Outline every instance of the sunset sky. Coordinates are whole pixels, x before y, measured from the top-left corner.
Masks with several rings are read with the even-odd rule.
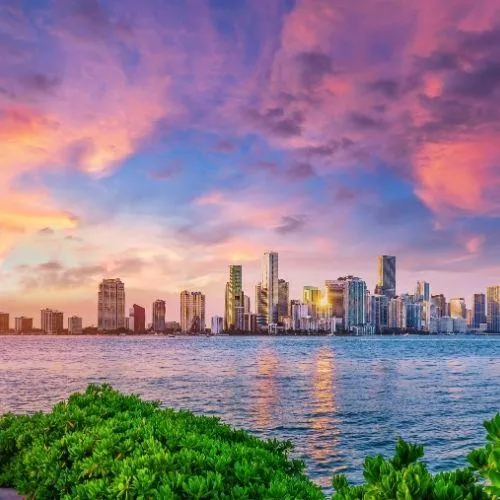
[[[302,285],[316,285],[344,274],[359,274],[374,289],[378,253],[398,256],[398,291],[413,290],[417,279],[430,280],[433,293],[467,297],[500,280],[500,6],[497,0],[167,0],[1,0],[0,11],[0,310],[34,316],[37,323],[41,307],[52,307],[83,316],[85,324],[96,323],[97,283],[104,277],[121,277],[127,288],[127,307],[135,302],[149,308],[155,298],[166,298],[168,319],[178,319],[180,290],[203,290],[207,296],[207,314],[222,313],[224,288],[229,263],[243,263],[245,291],[253,299],[262,253],[270,248],[280,253],[280,275],[291,282],[291,298],[298,297]]]

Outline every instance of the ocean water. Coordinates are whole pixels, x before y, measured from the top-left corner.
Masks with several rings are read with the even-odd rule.
[[[392,454],[397,436],[425,445],[427,463],[435,471],[463,465],[468,451],[484,443],[483,421],[500,411],[500,337],[195,337],[78,337],[0,336],[0,413],[8,411],[23,413],[46,410],[72,392],[82,390],[90,383],[109,383],[118,389],[161,401],[163,405],[220,417],[223,421],[249,430],[259,436],[291,440],[295,446],[294,455],[304,460],[313,479],[328,488],[332,474],[343,472],[356,483],[362,479],[362,461],[367,454]]]

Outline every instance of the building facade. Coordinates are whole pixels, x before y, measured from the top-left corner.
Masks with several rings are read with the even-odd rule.
[[[225,304],[224,329],[228,331],[243,330],[243,320],[241,310],[242,308],[244,312],[245,302],[245,298],[242,286],[242,265],[229,265],[229,279],[226,284],[225,299]]]
[[[405,298],[401,297],[395,297],[389,300],[388,313],[388,324],[389,328],[404,329],[406,328],[406,315],[407,311]]]
[[[119,279],[105,279],[99,284],[98,299],[98,330],[103,331],[110,331],[125,328],[125,284]]]
[[[436,295],[431,295],[431,304],[433,308],[434,313],[437,318],[448,315],[447,314],[447,308],[446,299],[444,295],[442,294],[434,294]]]
[[[356,327],[365,326],[367,318],[366,303],[367,289],[366,284],[362,279],[352,276],[348,276],[342,279],[345,279],[344,296],[344,305],[345,309],[344,316],[344,325],[346,330],[351,331]]]
[[[369,321],[375,328],[375,333],[381,333],[388,325],[388,308],[389,300],[387,296],[374,294],[369,297]]]
[[[449,304],[450,308],[450,318],[458,318],[460,317],[466,319],[466,309],[467,311],[465,299],[456,297],[451,299]]]
[[[129,312],[130,318],[133,318],[133,325],[129,319],[129,329],[138,334],[141,333],[145,333],[146,329],[146,317],[145,308],[142,307],[134,303]]]
[[[5,332],[9,331],[10,327],[10,317],[8,313],[6,313],[0,312],[0,332]]]
[[[48,309],[41,310],[41,321],[40,323],[42,331],[47,334],[59,334],[63,332],[64,328],[64,323],[63,312],[46,308]]]
[[[165,331],[166,327],[166,304],[165,300],[158,299],[153,302],[152,309],[152,323],[153,331],[157,332],[161,332]]]
[[[344,302],[345,298],[345,279],[340,278],[336,280],[325,280],[325,302],[331,317],[342,318],[342,325],[344,321],[345,311],[345,306]]]
[[[486,295],[482,293],[477,293],[473,295],[472,320],[472,328],[480,328],[481,324],[486,323]]]
[[[224,318],[220,316],[212,316],[211,321],[211,333],[216,335],[222,333],[224,329]]]
[[[422,330],[422,302],[412,302],[406,304],[406,328],[417,330]]]
[[[493,333],[500,333],[500,286],[491,286],[487,288],[487,331]]]
[[[30,318],[22,316],[23,317],[16,317],[15,320],[15,329],[16,333],[31,333],[33,330],[33,318]]]
[[[75,316],[73,316],[68,318],[68,334],[72,335],[70,334],[78,335],[83,333],[83,322],[81,317]]]
[[[262,259],[262,279],[260,285],[260,296],[262,303],[262,313],[266,325],[275,324],[278,322],[279,285],[278,270],[278,253],[270,251],[265,253]]]
[[[289,282],[283,279],[278,279],[278,320],[281,324],[289,315]]]
[[[428,282],[424,281],[418,281],[416,287],[415,296],[415,300],[418,301],[429,301],[430,299],[430,285]]]
[[[396,295],[396,256],[382,255],[378,257],[378,274],[377,293],[387,296],[389,298],[394,298]]]
[[[198,291],[192,292],[185,290],[180,295],[180,307],[181,329],[183,332],[198,333],[202,332],[206,329],[205,320],[205,295]]]

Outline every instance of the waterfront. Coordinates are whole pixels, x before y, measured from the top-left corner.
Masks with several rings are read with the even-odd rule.
[[[306,460],[311,477],[323,485],[328,485],[332,472],[345,472],[351,479],[359,480],[362,460],[369,453],[391,453],[397,435],[425,444],[427,460],[433,469],[454,467],[463,464],[468,450],[484,443],[483,421],[500,409],[500,337],[342,337],[278,337],[212,337],[208,338],[166,337],[101,337],[0,337],[0,411],[29,412],[42,409],[46,410],[73,391],[84,389],[87,384],[108,382],[118,389],[137,393],[146,398],[162,400],[165,405],[218,416],[228,423],[251,430],[260,436],[293,440],[296,455]]]

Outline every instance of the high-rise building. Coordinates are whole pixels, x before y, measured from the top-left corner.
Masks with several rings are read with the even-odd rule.
[[[278,319],[281,324],[289,315],[289,282],[283,279],[278,279]]]
[[[375,328],[375,333],[380,333],[388,324],[388,307],[389,299],[384,295],[371,295],[369,302],[369,321]]]
[[[31,333],[33,330],[33,318],[30,318],[22,316],[23,317],[16,317],[15,320],[15,329],[16,333]]]
[[[341,278],[335,280],[325,280],[325,297],[326,301],[331,317],[342,318],[342,322],[344,320],[345,310],[344,301],[345,279]]]
[[[105,279],[99,284],[98,299],[98,330],[103,331],[110,331],[125,328],[125,287],[123,282],[119,279]]]
[[[212,316],[211,321],[211,333],[216,335],[222,333],[224,328],[224,320],[225,319],[220,316]]]
[[[131,322],[129,322],[129,328],[135,333],[144,333],[146,330],[145,320],[146,316],[145,312],[145,308],[142,307],[136,304],[133,304],[132,308],[130,308],[129,314],[130,318],[133,318],[133,328]]]
[[[266,310],[267,296],[267,292],[262,286],[260,282],[255,288],[255,312],[257,316],[257,321],[259,328],[264,328],[266,324]]]
[[[450,299],[450,314],[451,318],[456,318],[460,317],[466,319],[466,306],[465,299],[463,298],[459,298],[455,297]]]
[[[384,295],[390,298],[396,297],[396,256],[383,255],[378,257],[378,280],[376,293]]]
[[[7,313],[0,312],[0,332],[6,332],[10,329],[10,325],[9,314]]]
[[[320,304],[321,300],[321,291],[318,287],[312,286],[304,286],[303,289],[303,302],[307,304],[313,304],[317,306]]]
[[[409,328],[418,330],[422,329],[422,302],[410,302],[406,304],[406,328]]]
[[[341,279],[345,280],[344,295],[344,305],[345,309],[344,316],[344,325],[346,330],[349,331],[356,327],[362,326],[366,324],[367,315],[366,312],[366,301],[367,289],[366,284],[362,279],[352,276],[347,276]]]
[[[48,309],[41,310],[41,329],[44,333],[51,334],[59,334],[63,332],[64,326],[63,314],[62,312],[50,309],[46,308]]]
[[[185,290],[180,295],[180,308],[181,330],[185,332],[197,333],[205,331],[205,295],[198,291],[192,292]]]
[[[431,296],[431,303],[434,307],[435,315],[437,318],[442,317],[447,315],[447,308],[446,299],[444,295],[442,294],[436,294]]]
[[[226,284],[225,303],[224,327],[226,331],[243,330],[243,318],[240,309],[244,309],[244,293],[242,287],[242,265],[229,265],[229,280]]]
[[[68,334],[82,334],[83,332],[83,325],[82,318],[77,316],[73,316],[68,318]]]
[[[429,301],[430,299],[430,285],[428,282],[424,281],[418,281],[416,287],[415,296],[415,300],[418,301]]]
[[[493,333],[500,333],[500,286],[496,285],[497,286],[489,286],[487,289],[487,331]]]
[[[250,314],[251,312],[251,301],[249,296],[248,295],[244,295],[244,313],[246,314]]]
[[[473,295],[472,320],[472,328],[479,328],[481,324],[486,323],[486,295],[482,293],[477,293]]]
[[[256,314],[246,313],[244,316],[244,331],[250,333],[258,331],[257,316]]]
[[[165,331],[166,315],[166,304],[165,300],[156,299],[152,306],[152,327],[154,332],[161,332]]]
[[[402,329],[406,328],[406,315],[407,311],[405,298],[401,297],[395,297],[389,300],[388,319],[389,327],[392,328]]]
[[[279,300],[278,269],[278,252],[266,252],[263,257],[262,264],[261,297],[264,301],[263,313],[266,325],[274,324],[278,322],[278,304]]]
[[[473,313],[472,309],[468,308],[466,312],[466,318],[467,316],[466,323],[467,327],[472,327],[473,323]]]

